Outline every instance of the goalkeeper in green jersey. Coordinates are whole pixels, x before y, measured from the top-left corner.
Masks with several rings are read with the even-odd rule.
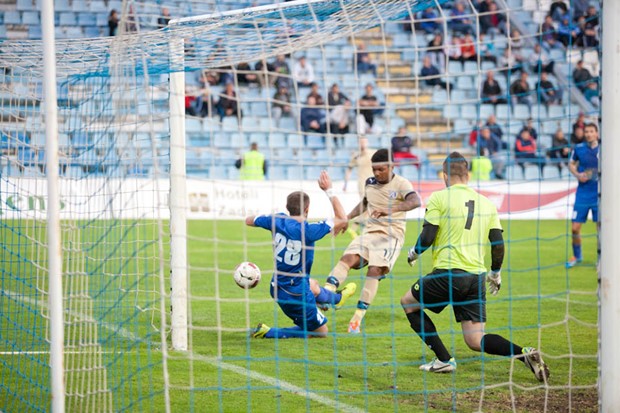
[[[486,280],[490,294],[496,295],[501,287],[500,271],[504,255],[504,245],[501,226],[496,207],[485,197],[467,186],[469,180],[468,163],[460,153],[452,152],[443,163],[443,176],[447,188],[432,194],[428,201],[422,231],[414,247],[409,250],[408,263],[413,266],[419,255],[432,246],[433,262],[433,272],[419,279],[401,299],[401,303],[412,328],[437,356],[434,360],[420,366],[420,370],[437,373],[453,372],[457,365],[439,337],[435,326],[425,310],[440,313],[448,304],[452,305],[456,320],[461,326],[465,342],[471,350],[505,356],[516,356],[528,366],[540,382],[548,379],[549,371],[543,360],[539,351],[531,347],[521,347],[496,334],[485,334],[484,330],[486,318]],[[492,259],[491,270],[487,273],[484,262],[486,238],[491,242]]]

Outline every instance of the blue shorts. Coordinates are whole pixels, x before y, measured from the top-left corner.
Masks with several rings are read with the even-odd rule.
[[[598,204],[591,205],[593,204],[575,204],[573,212],[572,222],[581,223],[586,223],[589,211],[592,210],[592,222],[598,222]]]
[[[328,320],[316,306],[316,300],[308,285],[302,292],[298,293],[290,292],[282,288],[277,288],[277,300],[276,298],[273,283],[270,289],[271,295],[278,304],[284,313],[293,321],[295,325],[306,331],[313,331],[326,324]]]

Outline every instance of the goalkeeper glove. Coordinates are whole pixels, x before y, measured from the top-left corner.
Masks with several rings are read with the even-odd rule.
[[[501,287],[501,274],[500,270],[496,271],[490,270],[488,274],[486,276],[486,281],[488,284],[488,291],[493,295],[497,295],[497,294]]]
[[[415,250],[415,246],[409,249],[408,254],[407,260],[409,265],[412,267],[414,266],[419,255]]]

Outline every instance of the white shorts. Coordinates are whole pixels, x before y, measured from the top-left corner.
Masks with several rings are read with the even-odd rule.
[[[370,233],[365,233],[354,239],[345,250],[344,255],[358,255],[368,262],[368,266],[386,267],[391,271],[401,251],[402,245],[402,240],[398,238],[379,232],[372,232]]]

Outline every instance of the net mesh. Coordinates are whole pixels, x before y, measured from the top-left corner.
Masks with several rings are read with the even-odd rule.
[[[464,14],[454,17],[455,1],[300,1],[243,9],[240,2],[166,4],[175,21],[160,29],[161,3],[107,2],[121,13],[118,36],[57,41],[67,408],[71,411],[285,411],[392,411],[396,410],[581,411],[596,408],[597,322],[594,229],[584,226],[585,265],[568,271],[563,267],[570,249],[569,218],[576,181],[569,178],[564,159],[549,159],[548,152],[565,147],[551,137],[559,130],[568,136],[580,112],[594,120],[598,114],[596,95],[586,93],[589,81],[574,82],[572,75],[580,59],[596,78],[599,47],[568,36],[566,47],[551,47],[543,23],[551,5],[546,2],[495,1],[498,12],[480,10],[478,3],[464,2]],[[266,232],[244,226],[241,217],[284,210],[287,193],[301,189],[311,194],[311,219],[328,218],[331,208],[314,183],[322,169],[328,169],[347,211],[360,200],[353,183],[363,173],[353,158],[364,136],[370,148],[390,147],[400,128],[412,139],[411,157],[401,159],[397,172],[412,181],[424,200],[443,185],[437,174],[447,153],[457,149],[471,159],[478,155],[477,135],[492,114],[505,135],[490,174],[507,178],[474,184],[494,201],[503,217],[507,250],[501,296],[489,300],[487,331],[541,350],[553,373],[549,382],[538,383],[520,362],[469,351],[449,310],[432,317],[449,351],[458,359],[457,374],[436,377],[417,369],[433,355],[410,329],[398,300],[418,277],[431,271],[430,253],[412,272],[402,255],[388,278],[382,282],[358,337],[345,333],[358,294],[340,312],[328,312],[330,336],[323,340],[253,340],[247,335],[259,321],[280,328],[292,324],[269,297],[269,277],[273,270],[272,241]],[[9,40],[0,42],[2,159],[0,185],[2,244],[0,356],[2,411],[49,411],[49,336],[46,234],[46,194],[41,41]],[[170,347],[169,239],[170,93],[182,93],[186,103],[185,134],[188,203],[189,351],[177,352]],[[313,275],[322,284],[349,242],[347,235],[317,243]],[[294,72],[302,55],[314,70],[315,92],[324,98],[317,106],[326,120],[315,130],[303,118],[311,89]],[[242,181],[236,163],[255,141],[268,161],[267,181]],[[520,163],[514,157],[515,138],[530,117],[539,137],[535,157]],[[254,290],[240,290],[232,281],[233,268],[241,261],[255,261],[263,271],[263,279]],[[563,101],[545,104],[538,84],[544,71],[563,89]],[[481,86],[490,71],[501,85],[503,102],[487,101]],[[411,212],[405,247],[416,242],[423,210]],[[170,91],[169,76],[184,71],[185,91]],[[450,44],[458,33],[476,49],[472,57],[463,57],[464,47]],[[20,24],[5,23],[10,31],[26,25],[25,2],[18,2]],[[227,82],[235,93],[230,115],[218,102],[227,99]],[[338,106],[329,102],[334,83],[346,97]],[[526,71],[527,94],[510,87]],[[365,272],[354,270],[348,278],[362,288]],[[504,26],[484,27],[493,15],[503,16]],[[70,11],[79,21],[81,2],[73,0]],[[426,57],[439,71],[423,72]],[[182,60],[171,45],[183,41]],[[368,108],[360,104],[368,94],[375,97]]]

